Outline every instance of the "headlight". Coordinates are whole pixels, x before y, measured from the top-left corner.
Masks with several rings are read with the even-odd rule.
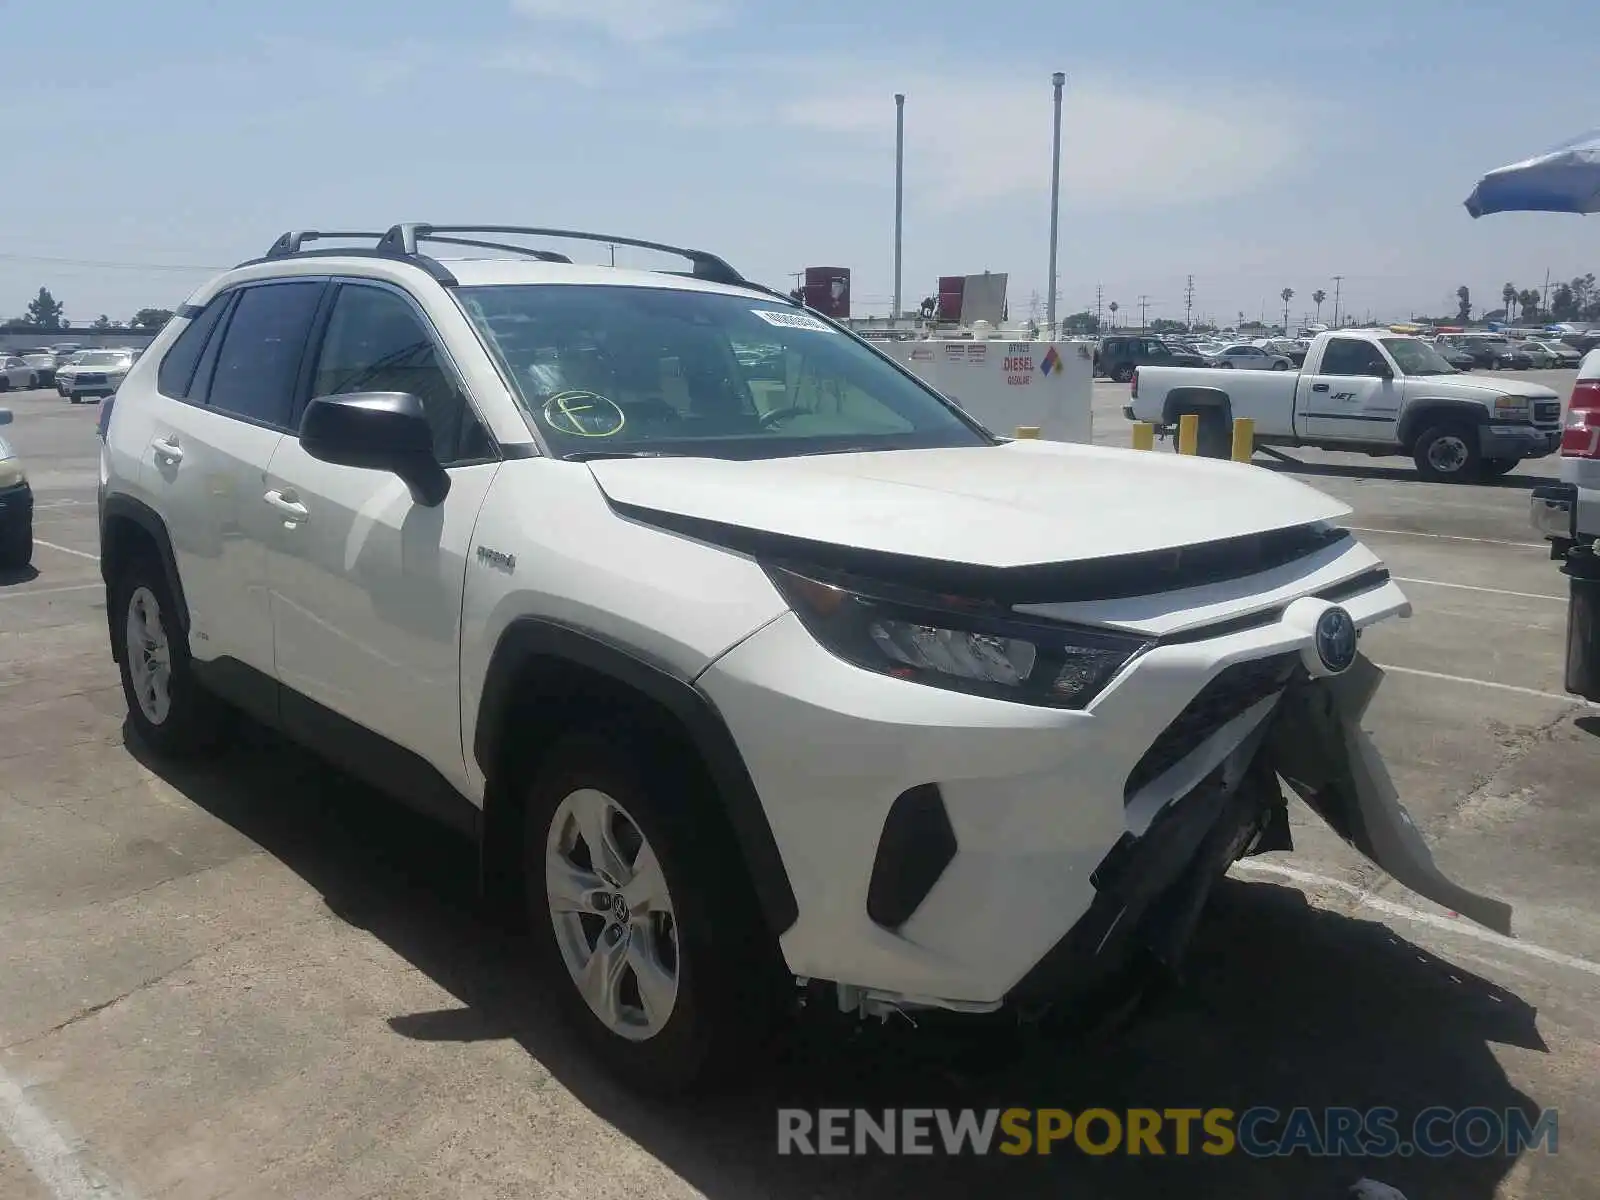
[[[19,458],[11,458],[0,459],[0,488],[7,488],[15,486],[26,481],[26,473]]]
[[[1528,397],[1510,396],[1498,396],[1495,401],[1495,417],[1504,420],[1529,419],[1531,411],[1531,403]]]
[[[891,587],[819,572],[806,574],[767,563],[765,571],[807,629],[827,651],[857,666],[909,681],[1021,703],[1080,710],[1096,697],[1127,662],[1151,646],[1152,640],[1120,633],[1022,618],[1000,606],[955,597],[907,594]]]

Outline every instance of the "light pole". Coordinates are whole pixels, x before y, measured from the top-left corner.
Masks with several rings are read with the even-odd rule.
[[[1343,275],[1335,275],[1333,278],[1336,285],[1334,301],[1334,307],[1333,328],[1337,330],[1340,326],[1340,300],[1342,281]]]
[[[1057,261],[1058,241],[1062,109],[1063,91],[1066,75],[1062,72],[1055,72],[1052,77],[1054,92],[1054,120],[1051,197],[1049,259],[1049,285],[1047,309],[1047,322],[1052,338],[1056,336]]]
[[[901,313],[902,299],[903,176],[904,142],[904,94],[895,94],[896,116],[895,219],[893,307],[891,314],[891,319],[897,319]]]

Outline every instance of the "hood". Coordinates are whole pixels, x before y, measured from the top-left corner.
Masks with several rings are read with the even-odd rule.
[[[587,464],[607,498],[622,505],[858,550],[993,568],[1007,568],[1130,555],[1239,537],[1339,518],[1351,511],[1345,504],[1283,475],[1231,462],[1063,443],[1020,440],[998,446],[818,455],[753,461],[688,458],[594,460]]]
[[[1537,399],[1560,399],[1559,394],[1547,386],[1501,376],[1474,373],[1457,376],[1444,377],[1452,387],[1472,389],[1490,395],[1507,395]],[[1424,378],[1437,379],[1441,377],[1433,376]]]

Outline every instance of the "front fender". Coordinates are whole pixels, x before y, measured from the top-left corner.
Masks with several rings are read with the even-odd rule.
[[[1298,681],[1285,694],[1266,748],[1274,769],[1337,833],[1362,854],[1406,887],[1501,934],[1510,935],[1512,908],[1504,902],[1469,891],[1445,876],[1437,867],[1422,834],[1402,804],[1377,749],[1359,725],[1384,673],[1362,654],[1350,669],[1338,677]]]

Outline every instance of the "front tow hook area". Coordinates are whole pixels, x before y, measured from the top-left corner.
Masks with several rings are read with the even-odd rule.
[[[1383,678],[1383,671],[1361,654],[1342,676],[1293,682],[1281,702],[1264,750],[1274,770],[1341,837],[1386,873],[1413,891],[1496,932],[1511,936],[1512,908],[1506,902],[1475,893],[1447,878],[1435,863],[1423,835],[1402,804],[1384,763],[1360,722]]]

